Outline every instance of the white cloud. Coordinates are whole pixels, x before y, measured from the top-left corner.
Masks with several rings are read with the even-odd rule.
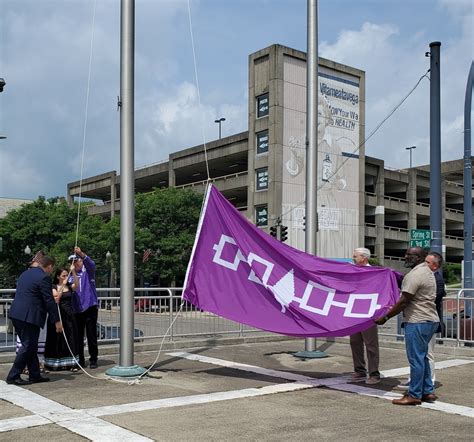
[[[422,29],[408,37],[398,31],[397,27],[391,24],[378,25],[371,23],[364,23],[359,31],[349,30],[342,31],[334,43],[323,42],[320,47],[320,55],[363,69],[366,73],[366,136],[403,98],[429,68],[429,59],[423,56],[429,49],[429,41]],[[366,145],[366,154],[385,159],[387,165],[397,167],[406,167],[408,163],[408,156],[404,148],[415,144],[418,148],[413,153],[414,165],[427,164],[429,156],[429,81],[423,79],[419,86],[400,108],[384,124]],[[471,58],[472,42],[470,38],[471,28],[463,26],[460,35],[442,43],[441,52],[442,154],[443,160],[462,158],[462,118],[465,82]],[[458,4],[454,6],[447,2],[450,7],[450,13],[455,14],[459,20],[465,22],[466,6],[467,2],[453,2]],[[442,2],[441,7],[445,6],[446,2]]]
[[[140,102],[140,130],[136,140],[138,164],[147,164],[162,159],[166,159],[169,153],[197,145],[202,144],[203,140],[207,143],[218,138],[218,128],[213,120],[225,115],[226,121],[222,123],[222,137],[245,130],[247,126],[247,103],[240,105],[225,103],[215,106],[204,103],[199,103],[197,87],[193,84],[186,81],[164,91],[156,91],[147,99]]]

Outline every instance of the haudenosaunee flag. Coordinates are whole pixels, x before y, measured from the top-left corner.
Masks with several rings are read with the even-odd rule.
[[[244,217],[211,185],[207,191],[195,241],[186,276],[182,297],[198,308],[237,322],[280,334],[304,337],[346,336],[373,326],[373,319],[381,316],[398,300],[399,294],[395,272],[388,268],[374,267],[362,267],[313,256],[281,243],[252,224]]]

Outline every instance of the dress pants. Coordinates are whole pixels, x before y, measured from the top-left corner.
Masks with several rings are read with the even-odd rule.
[[[354,368],[354,372],[366,375],[368,371],[369,376],[380,376],[379,369],[379,347],[377,326],[376,325],[364,331],[356,333],[350,336],[350,342],[352,353]],[[364,343],[367,354],[367,366],[366,364],[364,354]]]
[[[91,363],[96,363],[98,356],[97,331],[98,306],[93,306],[84,311],[76,314],[78,333],[78,342],[79,362],[81,366],[84,366],[85,361],[84,350],[84,330],[86,333],[88,348],[90,358],[89,359]]]
[[[38,348],[38,341],[40,333],[40,327],[36,325],[12,318],[13,324],[22,344],[22,345],[19,349],[12,367],[7,377],[7,380],[12,380],[19,379],[25,367],[28,367],[30,380],[35,380],[41,377],[39,362],[37,354]]]

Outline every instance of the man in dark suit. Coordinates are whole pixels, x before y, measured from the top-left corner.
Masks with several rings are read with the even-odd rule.
[[[10,317],[22,344],[6,380],[7,384],[26,385],[33,383],[49,381],[49,378],[41,377],[37,352],[40,330],[45,324],[47,312],[50,316],[50,320],[54,322],[58,333],[63,332],[56,304],[52,295],[52,282],[49,276],[56,260],[48,256],[44,256],[39,259],[39,266],[27,270],[20,275],[17,284],[16,294],[10,310]],[[29,372],[29,380],[23,380],[20,375],[27,365]]]

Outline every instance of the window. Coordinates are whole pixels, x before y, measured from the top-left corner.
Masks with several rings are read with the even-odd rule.
[[[269,140],[268,130],[263,130],[265,131],[258,132],[256,135],[256,153],[257,155],[261,154],[266,153],[268,152]]]
[[[266,227],[268,224],[268,209],[266,204],[264,205],[256,206],[255,209],[256,226],[259,227]]]
[[[257,118],[268,116],[269,112],[269,94],[267,93],[262,95],[261,95],[256,98],[257,106]]]
[[[256,169],[256,189],[257,191],[266,190],[268,189],[268,168],[266,167],[262,168]]]

